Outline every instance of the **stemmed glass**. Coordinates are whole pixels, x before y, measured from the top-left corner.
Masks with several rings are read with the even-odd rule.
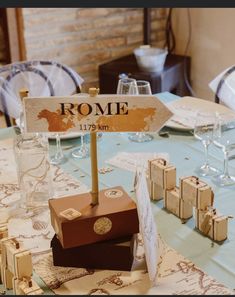
[[[50,163],[56,165],[62,164],[66,162],[67,161],[67,157],[64,154],[62,149],[60,136],[59,133],[56,133],[56,151],[54,156],[50,159]]]
[[[81,136],[81,145],[77,148],[76,148],[72,151],[72,155],[74,158],[78,158],[80,159],[89,157],[89,149],[87,145],[85,138],[84,140],[85,133],[82,133]]]
[[[198,111],[196,114],[196,118],[195,122],[194,133],[195,138],[200,140],[202,143],[204,148],[205,154],[205,161],[203,165],[196,169],[196,172],[201,176],[212,176],[218,173],[218,169],[217,169],[213,167],[209,164],[208,155],[208,149],[209,145],[213,142],[214,130],[214,128],[216,120],[216,114],[212,112],[208,112]]]
[[[116,93],[122,95],[133,95],[138,94],[138,90],[137,86],[136,79],[132,78],[127,77],[129,76],[119,75],[120,79],[119,79]],[[121,132],[120,134],[122,134]]]
[[[81,143],[79,147],[74,149],[72,152],[72,156],[75,158],[77,158],[81,159],[89,157],[90,153],[89,148],[87,145],[85,138],[85,133],[81,133]],[[80,93],[76,94],[76,96],[88,96],[88,94],[86,93]]]
[[[137,86],[137,94],[140,95],[150,95],[152,94],[150,84],[148,81],[141,80],[137,80],[136,82]],[[141,132],[137,132],[137,133],[132,134],[128,137],[131,141],[138,142],[147,142],[152,140],[153,138],[153,136],[152,135]]]
[[[214,129],[214,138],[213,142],[218,148],[222,149],[224,156],[224,164],[223,173],[214,177],[213,176],[213,181],[220,186],[225,186],[234,185],[235,183],[235,176],[231,176],[229,173],[228,165],[229,157],[229,153],[234,150],[235,150],[235,127],[230,125],[230,123],[223,118],[223,116],[219,114],[217,114],[217,118],[216,123]]]
[[[125,77],[120,79],[119,78],[117,89],[117,94],[128,95],[134,95],[138,94],[137,82],[136,81],[134,78]]]

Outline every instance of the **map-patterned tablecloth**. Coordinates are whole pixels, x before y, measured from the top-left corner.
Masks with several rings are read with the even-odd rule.
[[[193,294],[200,295],[233,295],[234,293],[219,282],[211,277],[195,266],[192,262],[185,258],[167,245],[159,236],[158,240],[161,256],[158,265],[158,282],[156,286],[153,286],[150,281],[146,269],[142,238],[139,234],[137,240],[138,246],[132,271],[128,272],[124,271],[96,270],[81,268],[54,267],[53,263],[50,242],[54,234],[54,232],[50,224],[50,217],[49,210],[40,211],[29,218],[25,217],[12,217],[16,203],[20,198],[20,194],[18,186],[13,151],[13,143],[12,139],[7,139],[0,142],[0,223],[8,220],[9,234],[15,236],[24,243],[25,247],[31,249],[33,257],[34,271],[46,284],[55,294],[63,295],[98,294],[112,295],[145,294],[168,295],[189,295]],[[76,180],[57,166],[52,166],[53,181],[56,197],[64,196],[69,194],[80,193],[88,191],[88,187],[80,181]]]
[[[33,214],[28,217],[27,213],[20,211],[19,200],[20,202],[20,193],[17,180],[17,175],[13,147],[13,139],[7,139],[0,142],[0,219],[0,223],[8,222],[9,235],[17,237],[19,241],[23,242],[24,246],[32,251],[32,255],[50,250],[50,241],[54,235],[54,231],[50,223],[50,217],[49,208],[36,210]],[[88,191],[88,187],[80,181],[76,180],[57,166],[51,164],[52,179],[54,194],[54,198],[59,197],[86,192]]]

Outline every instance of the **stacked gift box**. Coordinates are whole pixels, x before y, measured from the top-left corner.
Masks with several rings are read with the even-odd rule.
[[[54,266],[81,267],[93,269],[105,269],[130,271],[134,260],[135,241],[136,235],[139,231],[139,223],[136,205],[132,198],[131,199],[121,186],[112,188],[106,189],[99,192],[99,204],[92,206],[92,198],[90,193],[86,193],[72,196],[49,200],[49,204],[51,217],[51,222],[55,232],[55,235],[51,242]]]
[[[228,227],[228,219],[230,216],[221,215],[214,207],[214,193],[211,187],[205,182],[195,176],[179,177],[179,188],[176,184],[176,169],[172,164],[161,158],[158,159],[149,160],[147,174],[147,180],[150,197],[153,200],[158,200],[163,199],[164,203],[164,208],[175,215],[180,218],[183,223],[193,216],[193,211],[194,209],[195,228],[203,234],[218,242],[224,241],[227,237]]]
[[[39,295],[43,294],[43,292],[38,285],[32,278],[33,273],[32,258],[31,252],[27,249],[14,237],[9,237],[8,232],[7,225],[0,225],[0,274],[0,278],[3,285],[6,289],[13,289],[13,293],[16,295]]]

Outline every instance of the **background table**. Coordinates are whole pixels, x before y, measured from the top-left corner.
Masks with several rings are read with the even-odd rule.
[[[234,289],[235,279],[235,220],[229,220],[228,239],[222,244],[213,243],[210,239],[198,233],[194,228],[194,220],[192,217],[186,224],[182,224],[180,219],[164,210],[162,201],[152,202],[152,207],[158,230],[161,235],[168,245],[175,249],[184,256],[192,261],[199,267],[207,273],[230,288]],[[170,157],[170,162],[176,166],[177,170],[177,181],[180,176],[195,175],[195,168],[204,161],[204,151],[201,143],[195,139],[192,133],[188,132],[168,130],[170,134],[168,138],[159,137],[158,133],[154,133],[154,140],[147,143],[139,143],[129,142],[127,133],[114,133],[104,134],[98,144],[98,160],[99,168],[106,166],[108,165],[104,162],[118,152],[167,152]],[[226,215],[235,215],[235,199],[234,195],[235,187],[219,188],[212,183],[210,178],[202,178],[213,187],[215,194],[215,207],[222,213]],[[115,168],[115,170],[107,174],[99,174],[99,182],[100,188],[122,185],[132,196],[134,174],[122,169]],[[68,162],[62,165],[62,168],[81,180],[81,173],[85,174],[81,181],[90,186],[91,183],[90,172],[90,159],[79,159],[75,160],[70,157]],[[209,155],[211,163],[218,168],[223,168],[223,156],[222,151],[211,145],[209,148]],[[157,95],[162,102],[169,102],[178,98],[178,97],[169,93],[162,93]],[[0,139],[6,138],[14,135],[13,127],[0,130]],[[68,147],[79,143],[78,139],[62,140],[63,147]],[[235,174],[235,161],[231,160],[229,163],[231,174]],[[51,154],[55,149],[55,143],[51,141]],[[65,150],[65,152],[69,157],[72,150]]]
[[[180,96],[184,96],[189,95],[189,91],[185,82],[185,76],[190,82],[190,70],[191,58],[188,56],[183,56],[171,54],[167,55],[163,70],[159,72],[152,72],[144,71],[139,68],[134,54],[133,54],[118,58],[103,64],[99,65],[99,72],[100,94],[115,94],[119,77],[119,75],[125,73],[130,77],[134,78],[138,80],[146,80],[150,82],[152,92],[155,93],[165,92],[167,91],[176,94]]]

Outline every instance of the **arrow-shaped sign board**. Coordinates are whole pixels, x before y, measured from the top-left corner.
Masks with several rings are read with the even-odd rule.
[[[28,97],[24,98],[25,127],[27,132],[72,132],[76,131],[87,132],[97,131],[104,132],[154,132],[159,130],[172,115],[171,111],[155,96],[135,95],[98,95],[94,97],[87,95],[81,96],[53,97]]]

